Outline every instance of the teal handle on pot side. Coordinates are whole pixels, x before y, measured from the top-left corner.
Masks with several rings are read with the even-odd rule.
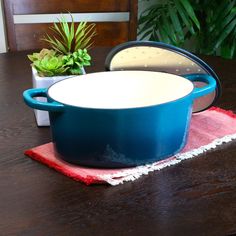
[[[64,109],[64,105],[56,102],[55,101],[50,103],[48,102],[43,102],[35,100],[34,97],[47,97],[47,89],[45,88],[39,88],[37,89],[29,89],[25,91],[24,90],[23,96],[25,103],[32,108],[40,110],[43,110],[55,112],[63,111]]]
[[[184,75],[182,76],[189,80],[193,82],[195,81],[198,82],[202,82],[207,83],[207,85],[203,87],[199,88],[194,88],[193,93],[193,98],[195,99],[208,94],[214,91],[216,87],[216,81],[212,76],[205,74],[187,74],[189,75]]]

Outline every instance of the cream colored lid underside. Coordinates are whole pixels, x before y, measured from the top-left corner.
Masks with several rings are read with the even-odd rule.
[[[110,66],[110,70],[114,70],[141,69],[153,71],[166,72],[179,75],[184,74],[202,73],[206,73],[198,64],[187,58],[187,57],[170,50],[171,49],[165,49],[156,47],[142,46],[138,46],[136,47],[128,48],[123,50],[119,52],[112,58]]]
[[[103,72],[84,75],[60,81],[49,88],[48,93],[51,98],[61,103],[80,107],[114,109],[129,108],[142,107],[160,104],[176,100],[189,94],[193,89],[193,84],[186,79],[175,75],[159,72],[137,71],[115,71],[113,72]]]

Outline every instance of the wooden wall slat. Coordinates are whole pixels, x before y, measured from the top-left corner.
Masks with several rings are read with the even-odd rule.
[[[22,14],[44,14],[58,13],[70,11],[72,13],[108,12],[130,12],[130,22],[108,23],[96,23],[98,35],[95,41],[97,46],[114,46],[121,43],[132,40],[136,40],[137,22],[137,6],[138,0],[63,0],[3,0],[3,4],[5,16],[8,45],[10,51],[27,50],[27,49],[42,48],[42,42],[35,42],[45,31],[47,28],[47,24],[43,24],[38,26],[29,24],[22,25],[14,24],[13,15]]]
[[[108,0],[104,1],[98,0],[73,0],[75,1],[61,0],[4,0],[6,1],[10,1],[13,6],[13,14],[38,14],[45,13],[46,8],[47,13],[51,13],[72,12],[79,12],[77,13],[86,12],[99,12],[101,8],[101,12],[108,12],[125,11],[129,11],[129,0]]]
[[[138,18],[138,10],[137,12],[138,6],[138,1],[136,0],[131,0],[129,1],[130,7],[130,13],[129,30],[129,40],[136,40],[137,36],[137,32]]]
[[[128,36],[129,24],[130,23],[124,22],[119,23],[115,22],[108,22],[104,23],[96,23],[96,28],[97,34],[94,38],[94,46],[114,46],[129,40]],[[17,41],[17,51],[23,50],[34,49],[40,49],[44,47],[48,48],[48,45],[44,42],[40,40],[46,32],[49,32],[48,28],[51,24],[19,24],[15,26],[16,38],[20,38],[22,40]],[[110,37],[106,37],[107,34]],[[33,31],[32,29],[33,26]]]

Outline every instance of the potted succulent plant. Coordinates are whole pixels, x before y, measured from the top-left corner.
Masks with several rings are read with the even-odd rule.
[[[49,45],[49,49],[44,48],[39,52],[28,55],[30,62],[31,60],[33,85],[34,88],[47,88],[54,83],[63,79],[73,76],[80,75],[85,73],[84,67],[85,67],[90,65],[91,57],[87,50],[92,46],[92,39],[95,35],[95,24],[88,24],[85,22],[80,22],[76,28],[72,15],[71,16],[71,21],[70,25],[63,14],[62,16],[50,29],[53,35],[46,34],[42,40],[46,41]],[[48,112],[44,111],[35,110],[36,121],[38,126],[46,126],[50,125]],[[44,98],[37,98],[43,102]]]

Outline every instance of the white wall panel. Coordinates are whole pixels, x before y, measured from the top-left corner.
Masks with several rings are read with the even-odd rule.
[[[4,23],[3,19],[4,19],[3,15],[2,0],[1,0],[0,5],[0,53],[6,52],[7,51],[6,46],[5,31]]]

